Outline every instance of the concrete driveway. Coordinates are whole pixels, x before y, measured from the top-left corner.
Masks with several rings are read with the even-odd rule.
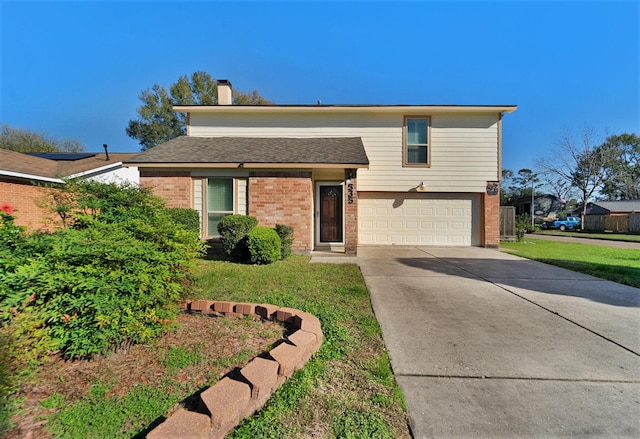
[[[512,438],[519,437],[640,437],[640,290],[509,255],[495,250],[476,248],[390,247],[360,247],[357,258],[372,298],[373,307],[379,321],[397,380],[406,398],[414,438],[437,437]]]

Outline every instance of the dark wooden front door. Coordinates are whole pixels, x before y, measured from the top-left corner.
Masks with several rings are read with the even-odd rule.
[[[335,186],[320,186],[320,242],[342,242],[342,207],[343,201],[342,192],[343,194],[342,186],[337,185]]]

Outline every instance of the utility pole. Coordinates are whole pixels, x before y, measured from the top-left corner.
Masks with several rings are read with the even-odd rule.
[[[534,204],[535,200],[534,193],[534,180],[532,177],[531,185],[532,183],[531,203],[531,227],[533,232],[535,227],[534,222],[534,217],[535,211]]]

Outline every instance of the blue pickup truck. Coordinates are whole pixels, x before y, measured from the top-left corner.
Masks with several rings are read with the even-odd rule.
[[[581,225],[581,218],[573,216],[569,216],[564,219],[558,219],[551,221],[547,221],[543,224],[543,228],[548,229],[558,229],[564,231],[570,229],[579,228]]]

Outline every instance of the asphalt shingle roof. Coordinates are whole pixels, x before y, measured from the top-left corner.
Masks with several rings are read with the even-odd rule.
[[[599,201],[591,203],[592,205],[596,205],[601,207],[611,212],[631,212],[633,211],[640,212],[640,200],[625,200],[623,201]]]
[[[365,165],[369,163],[360,137],[340,138],[267,138],[245,137],[193,137],[181,136],[137,155],[126,162],[129,163],[143,164],[178,163],[213,163],[282,164],[330,164]]]
[[[47,159],[0,148],[0,172],[5,171],[49,178],[58,178],[65,177],[119,163],[126,159],[136,155],[132,153],[110,153],[108,162],[104,153],[96,153],[89,157],[72,161],[62,161]]]

